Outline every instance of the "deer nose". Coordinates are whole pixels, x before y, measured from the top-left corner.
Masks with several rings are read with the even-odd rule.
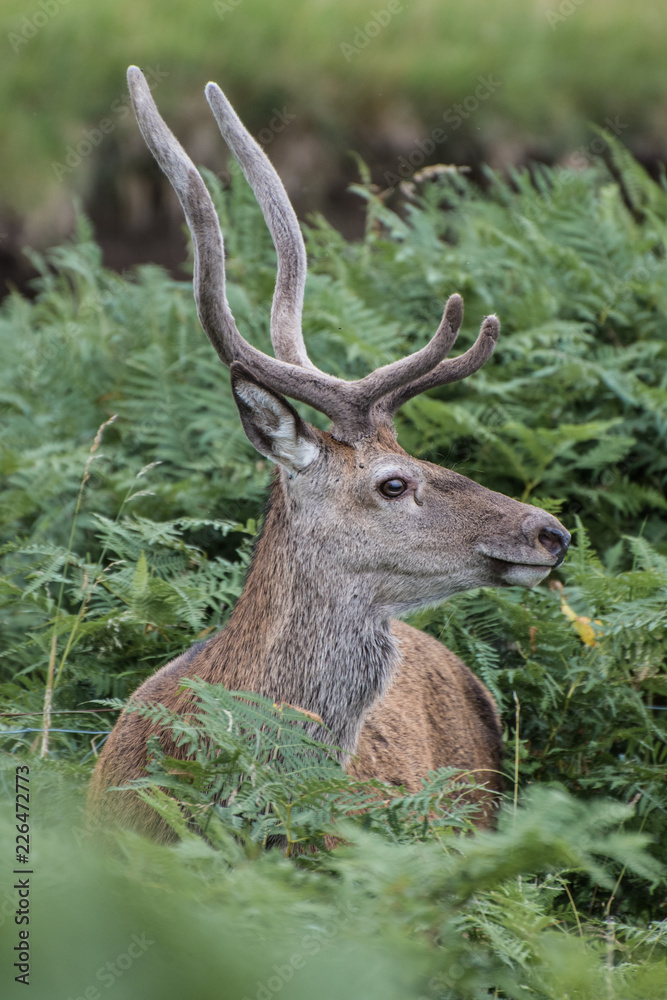
[[[556,518],[538,509],[528,515],[522,525],[522,532],[531,545],[539,545],[547,551],[550,555],[555,557],[554,567],[560,566],[564,558],[571,540],[570,534],[560,523]]]
[[[565,529],[553,527],[548,527],[543,529],[539,532],[537,540],[546,550],[556,557],[557,561],[554,565],[557,567],[562,563],[570,543],[571,536]]]

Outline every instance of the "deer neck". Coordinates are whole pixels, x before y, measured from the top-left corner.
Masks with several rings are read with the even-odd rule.
[[[342,761],[355,749],[365,715],[387,688],[399,655],[386,615],[374,607],[359,577],[340,573],[335,542],[316,537],[304,538],[302,529],[289,514],[281,483],[275,480],[262,533],[256,545],[246,584],[227,627],[217,638],[223,648],[216,659],[224,665],[221,679],[229,689],[251,690],[319,715],[331,732],[325,734],[317,723],[308,728],[313,736],[340,747]]]

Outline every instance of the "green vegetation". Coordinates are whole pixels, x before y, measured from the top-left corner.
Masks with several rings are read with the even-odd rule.
[[[367,202],[367,231],[361,244],[348,244],[321,219],[306,230],[311,268],[303,320],[314,363],[349,378],[423,345],[434,331],[445,296],[459,290],[467,303],[461,350],[472,342],[482,315],[496,310],[504,326],[496,354],[473,378],[411,401],[398,416],[400,440],[409,451],[463,472],[492,488],[555,510],[575,533],[573,550],[549,587],[466,593],[413,619],[461,654],[497,696],[507,728],[507,795],[497,835],[459,836],[467,822],[453,775],[438,771],[418,796],[345,778],[323,750],[303,740],[292,713],[239,703],[229,692],[201,688],[206,713],[199,733],[179,725],[196,758],[177,773],[157,756],[143,792],[184,834],[178,847],[164,847],[121,834],[102,847],[82,823],[81,797],[91,766],[91,740],[101,740],[118,705],[147,673],[223,622],[240,590],[269,470],[243,437],[225,374],[198,326],[189,287],[148,266],[129,279],[105,271],[84,220],[75,241],[45,256],[34,302],[12,295],[0,313],[2,436],[0,522],[0,698],[4,715],[0,737],[3,790],[13,807],[15,766],[29,763],[33,798],[35,997],[79,997],[115,984],[128,1000],[153,996],[432,998],[511,997],[660,1000],[667,975],[664,860],[666,856],[667,412],[667,195],[606,135],[612,164],[580,172],[542,170],[504,182],[491,174],[485,195],[455,172],[417,186],[402,216],[389,210],[365,180],[356,190]],[[242,183],[224,191],[209,177],[227,236],[230,303],[243,334],[266,351],[275,259],[259,210]],[[175,785],[206,827],[207,843],[189,830],[155,783]],[[0,912],[3,961],[15,943],[11,888]],[[47,759],[39,758],[45,693],[52,704]],[[15,828],[3,807],[3,857],[14,857]],[[286,838],[293,858],[262,846],[275,835]],[[335,852],[323,846],[331,833],[346,840]]]
[[[298,133],[315,131],[329,158],[359,147],[359,137],[395,156],[443,124],[443,115],[468,98],[471,102],[454,127],[437,155],[445,163],[457,156],[474,159],[539,153],[549,158],[591,142],[584,129],[588,120],[602,124],[608,117],[621,123],[624,142],[639,140],[644,153],[664,155],[663,70],[667,23],[662,0],[514,0],[470,0],[457,4],[428,0],[395,2],[364,6],[353,0],[296,0],[289,6],[269,0],[208,0],[185,4],[171,0],[97,0],[96,4],[48,0],[28,6],[23,0],[4,0],[2,7],[3,58],[0,62],[0,88],[6,99],[0,134],[4,156],[0,200],[26,210],[63,192],[51,163],[65,161],[66,151],[107,118],[112,126],[96,153],[61,177],[71,190],[88,192],[94,182],[117,171],[122,160],[116,140],[129,122],[124,72],[130,61],[158,72],[159,104],[174,128],[188,127],[196,117],[210,123],[201,89],[210,77],[219,81],[253,132],[265,127],[275,107],[288,107]],[[470,113],[480,78],[494,81],[491,95]]]

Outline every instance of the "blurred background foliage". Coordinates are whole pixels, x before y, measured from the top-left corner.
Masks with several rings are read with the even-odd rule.
[[[269,4],[264,0],[134,4],[4,0],[1,16],[4,37],[0,264],[6,281],[20,283],[0,310],[0,769],[3,858],[15,855],[14,768],[28,761],[34,786],[34,996],[164,996],[426,998],[437,1000],[503,997],[664,1000],[666,969],[667,728],[667,306],[664,55],[667,15],[659,0],[538,0],[434,2]],[[242,586],[271,470],[244,439],[224,372],[195,319],[180,209],[147,155],[128,107],[124,74],[130,61],[146,69],[161,109],[198,164],[203,162],[226,235],[229,300],[243,334],[265,351],[276,258],[257,205],[229,162],[201,91],[209,77],[218,80],[277,165],[301,214],[316,210],[305,229],[310,266],[303,321],[314,363],[343,377],[357,377],[428,342],[451,291],[466,297],[460,350],[472,343],[482,315],[497,311],[503,330],[496,354],[472,379],[410,401],[396,420],[401,443],[415,455],[447,465],[497,490],[555,511],[575,535],[565,566],[538,590],[477,590],[413,618],[463,657],[497,697],[505,723],[507,791],[497,836],[455,837],[467,821],[447,773],[435,774],[418,797],[349,786],[323,756],[316,783],[269,776],[259,804],[274,818],[291,811],[294,831],[313,850],[294,861],[263,847],[267,825],[248,796],[245,813],[217,812],[208,844],[186,832],[179,847],[160,847],[126,835],[100,846],[82,818],[83,794],[97,748],[125,698],[150,671],[224,623]],[[14,893],[3,869],[0,906],[1,974],[11,986]],[[206,733],[214,746],[240,755],[248,746],[217,726],[213,710]],[[329,854],[322,838],[336,829],[348,844]],[[366,799],[365,817],[347,817],[354,794]],[[197,806],[206,800],[205,784],[180,794]],[[24,243],[36,245],[28,270],[18,265]],[[471,168],[420,172],[439,162]],[[53,714],[44,740],[45,695]]]
[[[667,42],[667,15],[660,0],[509,0],[500,6],[493,0],[442,3],[437,0],[394,0],[365,7],[354,0],[297,0],[288,7],[273,0],[194,0],[186,4],[169,0],[101,0],[88,4],[72,0],[3,0],[1,18],[4,53],[0,66],[2,168],[0,199],[6,274],[22,278],[17,254],[24,242],[43,247],[65,236],[72,225],[71,196],[79,195],[93,219],[108,262],[115,266],[156,259],[176,268],[181,259],[180,218],[147,154],[128,108],[124,69],[133,61],[153,74],[160,109],[195,158],[219,172],[226,170],[226,154],[202,94],[209,78],[219,81],[253,134],[263,134],[299,211],[320,210],[358,236],[360,215],[344,193],[355,172],[348,151],[360,152],[380,187],[440,129],[444,134],[421,162],[513,165],[540,158],[549,164],[579,154],[579,162],[591,160],[589,123],[614,122],[624,141],[642,161],[653,165],[667,154],[664,53]],[[270,132],[276,110],[287,112],[289,126]]]

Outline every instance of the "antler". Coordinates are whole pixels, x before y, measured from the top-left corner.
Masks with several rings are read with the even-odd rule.
[[[128,68],[128,82],[135,114],[146,143],[176,191],[191,232],[194,249],[194,289],[200,323],[224,364],[241,361],[271,388],[320,410],[332,420],[335,437],[352,442],[373,433],[379,421],[387,421],[404,401],[427,388],[465,377],[482,365],[494,348],[499,328],[496,317],[487,317],[475,344],[464,356],[445,362],[462,322],[463,304],[459,295],[449,297],[441,322],[432,340],[420,351],[380,368],[358,381],[345,381],[318,370],[308,358],[300,328],[306,269],[305,248],[297,220],[282,183],[266,155],[249,134],[216,84],[207,84],[206,95],[222,133],[236,157],[262,209],[277,252],[278,273],[271,314],[271,335],[276,358],[269,357],[246,342],[238,331],[225,294],[224,246],[217,213],[199,172],[161,118],[142,72],[135,66]]]
[[[463,380],[481,368],[494,351],[500,332],[500,323],[495,315],[491,314],[483,320],[477,339],[465,353],[455,358],[441,361],[434,369],[410,383],[391,392],[379,401],[375,409],[379,419],[390,419],[405,402],[424,391],[457,381]]]
[[[222,135],[238,162],[260,205],[277,252],[278,266],[271,316],[271,338],[276,358],[304,367],[315,368],[306,352],[301,329],[302,309],[307,267],[306,250],[297,218],[281,180],[262,149],[247,131],[217,84],[209,83],[205,89],[206,96]]]

